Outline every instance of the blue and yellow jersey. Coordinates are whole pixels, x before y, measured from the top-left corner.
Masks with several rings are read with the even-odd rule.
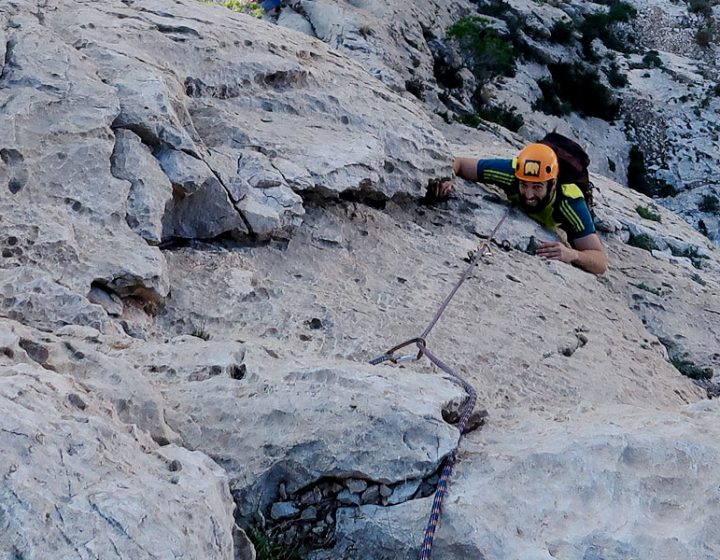
[[[539,212],[535,213],[527,212],[529,216],[547,228],[559,228],[566,232],[569,243],[596,232],[595,227],[588,207],[581,190],[577,185],[570,183],[560,185],[547,206]],[[477,168],[478,181],[498,186],[505,192],[511,202],[519,201],[518,181],[515,176],[516,159],[485,159],[478,161]]]

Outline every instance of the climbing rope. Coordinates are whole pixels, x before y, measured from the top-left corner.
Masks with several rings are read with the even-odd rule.
[[[444,372],[450,375],[452,380],[463,388],[468,395],[457,425],[461,438],[477,400],[477,394],[473,387],[457,374],[445,363],[427,348],[426,338],[438,321],[454,296],[461,286],[470,276],[480,257],[488,253],[490,249],[490,244],[501,226],[512,210],[509,207],[486,240],[480,244],[471,258],[468,266],[449,294],[442,303],[432,320],[420,336],[410,339],[395,346],[369,362],[372,366],[387,361],[398,362],[419,360],[424,356]],[[420,554],[420,560],[431,560],[433,540],[441,513],[442,505],[454,467],[460,440],[458,444],[445,459],[434,497],[430,516],[425,531]],[[403,348],[414,344],[418,350],[417,355],[411,354],[395,358],[394,353]]]

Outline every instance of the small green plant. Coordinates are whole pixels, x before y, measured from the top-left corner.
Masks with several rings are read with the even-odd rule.
[[[642,218],[660,223],[661,221],[661,215],[654,211],[658,208],[644,207],[639,205],[635,208],[637,212]]]
[[[713,377],[713,372],[711,368],[705,367],[700,367],[691,361],[676,356],[676,357],[671,358],[671,362],[676,369],[682,374],[692,379],[700,380],[705,379],[709,379]]]
[[[256,552],[256,560],[301,560],[302,558],[298,545],[287,545],[283,544],[273,535],[258,528],[254,527],[249,529],[248,536],[253,544]]]
[[[359,34],[366,38],[373,35],[375,33],[374,32],[371,26],[367,24],[363,24],[365,25],[361,25],[358,29]]]
[[[424,100],[424,92],[426,88],[425,84],[420,78],[415,78],[410,80],[406,80],[405,84],[406,90],[420,100]]]
[[[716,196],[712,195],[704,195],[699,205],[699,209],[704,212],[709,213],[715,214],[720,213],[720,200]]]
[[[704,221],[704,220],[700,219],[698,222],[698,231],[706,237],[710,238],[709,232],[707,226]]]
[[[701,286],[705,286],[707,285],[706,281],[704,281],[700,275],[694,272],[691,276],[691,280],[701,285]]]
[[[225,0],[221,2],[216,2],[212,0],[201,0],[204,4],[220,5],[233,11],[250,15],[258,18],[262,18],[264,14],[264,11],[261,5],[253,0]]]
[[[661,296],[661,292],[658,288],[653,288],[641,282],[642,283],[636,284],[632,284],[632,285],[641,290],[646,291],[653,294],[657,296]]]
[[[697,247],[688,247],[681,250],[671,246],[671,251],[674,256],[687,258],[690,259],[694,267],[698,269],[702,269],[702,259],[708,259],[708,256],[699,253]]]
[[[633,235],[631,234],[627,244],[648,251],[658,250],[657,244],[651,236],[647,234],[643,234]]]
[[[201,325],[195,328],[191,334],[193,336],[199,338],[203,340],[208,341],[211,337],[209,333],[206,329],[206,326],[203,322]]]

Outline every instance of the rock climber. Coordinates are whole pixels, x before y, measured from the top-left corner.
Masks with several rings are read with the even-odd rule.
[[[575,183],[558,183],[559,166],[558,157],[552,148],[544,144],[534,143],[527,146],[514,159],[479,159],[468,157],[456,157],[453,161],[454,175],[470,181],[492,184],[500,187],[511,202],[516,204],[529,216],[546,227],[562,229],[566,234],[569,245],[556,241],[543,241],[536,250],[537,255],[550,260],[557,260],[574,265],[590,273],[601,275],[608,269],[608,258],[602,243],[596,231],[592,216],[581,189]],[[430,181],[426,201],[433,202],[444,200],[449,196],[454,187],[452,178]]]

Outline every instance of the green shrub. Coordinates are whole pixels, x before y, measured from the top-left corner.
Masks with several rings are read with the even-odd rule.
[[[524,123],[523,117],[516,112],[516,108],[503,104],[498,105],[484,105],[479,108],[477,113],[459,115],[455,120],[476,129],[482,120],[496,123],[516,133]]]
[[[561,99],[558,85],[550,79],[545,78],[537,82],[543,96],[531,105],[534,110],[543,112],[548,114],[560,116],[568,114],[572,111],[571,105]]]
[[[550,40],[556,43],[563,44],[568,44],[573,40],[575,28],[573,21],[559,20],[554,23],[554,24],[551,30]]]
[[[505,20],[509,14],[517,15],[517,11],[507,2],[503,0],[488,0],[481,2],[477,2],[477,9],[478,13]]]
[[[649,251],[657,250],[658,247],[654,240],[651,236],[647,234],[643,234],[633,235],[631,234],[629,239],[628,244],[635,247]]]
[[[636,209],[637,213],[643,218],[648,220],[655,221],[661,223],[661,215],[649,207],[637,206]]]
[[[598,72],[579,63],[559,63],[547,65],[556,88],[553,94],[559,99],[568,103],[572,109],[584,116],[591,116],[612,121],[618,116],[620,109],[620,103],[610,89],[601,83]],[[542,90],[543,86],[539,84]]]
[[[663,198],[676,196],[678,193],[677,189],[671,185],[663,181],[654,178],[651,182],[651,189],[653,194]]]
[[[698,14],[706,18],[710,18],[712,15],[712,3],[708,0],[688,0],[688,7],[690,12]]]
[[[480,107],[479,116],[485,120],[496,123],[516,133],[524,123],[523,117],[516,112],[517,108],[504,104],[488,106]]]
[[[513,76],[515,72],[515,55],[511,41],[500,36],[495,29],[488,27],[487,20],[478,16],[469,16],[459,20],[449,27],[447,31],[447,37],[457,41],[466,64],[481,83],[485,83],[494,77],[502,75]]]
[[[700,219],[698,223],[698,231],[704,236],[709,238],[709,232],[704,220]]]
[[[420,100],[424,100],[424,92],[426,88],[424,83],[420,78],[415,78],[410,80],[406,80],[405,84],[406,90]]]
[[[699,209],[704,212],[709,213],[716,214],[720,213],[720,200],[716,196],[712,195],[703,195],[702,200],[699,205]]]
[[[612,23],[621,22],[625,23],[629,22],[637,16],[637,10],[629,3],[622,0],[618,0],[610,3],[608,13],[608,20]]]
[[[708,48],[711,46],[714,36],[713,30],[707,26],[702,28],[698,29],[695,35],[695,40],[698,45],[703,48]]]
[[[628,180],[628,187],[649,196],[651,195],[651,189],[647,179],[647,172],[644,153],[639,146],[635,145],[630,147],[629,160],[627,172]]]
[[[613,62],[610,66],[606,73],[607,78],[610,85],[615,88],[620,88],[625,87],[628,83],[628,79],[626,75],[621,72],[617,63]]]
[[[691,361],[676,356],[676,357],[671,358],[671,362],[676,369],[682,374],[692,379],[700,380],[703,379],[709,379],[713,377],[713,372],[711,368],[703,367],[698,366]]]
[[[644,55],[642,60],[644,68],[659,68],[663,67],[663,62],[659,55],[659,52],[655,50],[651,50]]]
[[[607,12],[601,11],[587,15],[580,26],[581,40],[584,55],[590,61],[597,61],[597,56],[593,51],[591,43],[596,39],[600,39],[607,47],[620,52],[627,52],[633,49],[635,39],[633,35],[621,30],[616,24],[621,23],[627,23],[637,16],[637,12],[633,6],[621,0],[614,0],[604,4],[610,7]]]

